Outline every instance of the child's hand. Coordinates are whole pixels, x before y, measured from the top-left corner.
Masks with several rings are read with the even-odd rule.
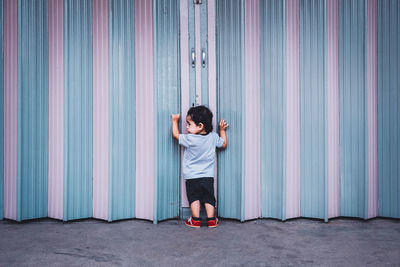
[[[179,121],[180,117],[180,114],[173,114],[171,115],[172,121]]]
[[[228,128],[229,125],[227,123],[224,119],[221,119],[219,123],[219,126],[220,130],[226,130],[224,129]]]

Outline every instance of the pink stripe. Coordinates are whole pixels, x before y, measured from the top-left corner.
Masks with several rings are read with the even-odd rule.
[[[339,26],[338,17],[338,0],[332,0],[327,2],[328,51],[328,218],[340,216],[340,187],[339,164],[340,160],[339,156],[339,88],[338,81],[339,83],[338,50],[338,30]]]
[[[181,45],[181,118],[182,132],[186,134],[186,121],[185,117],[189,108],[189,77],[188,46],[188,1],[180,1],[180,31],[181,35],[180,39]],[[186,188],[183,173],[181,173],[181,202],[182,207],[189,207],[189,205],[186,194]],[[181,150],[181,159],[183,159],[183,147]]]
[[[49,1],[48,14],[49,12],[49,164],[48,168],[49,172],[48,183],[48,213],[51,218],[63,219],[63,186],[64,140],[64,42],[63,19],[63,0]]]
[[[369,0],[368,5],[368,218],[375,217],[378,215],[378,176],[377,147],[377,0]]]
[[[259,129],[260,113],[260,35],[259,0],[253,1],[245,1],[245,74],[246,84],[245,90],[246,108],[245,112],[246,116],[246,120],[245,169],[245,220],[253,219],[261,216],[260,181],[260,133]]]
[[[4,218],[12,219],[16,220],[17,196],[17,110],[17,103],[18,91],[17,82],[18,78],[17,59],[18,41],[17,37],[18,29],[18,13],[17,9],[18,5],[18,1],[12,0],[4,0],[4,7],[3,11],[4,17],[4,38],[3,42],[4,60]]]
[[[287,86],[287,90],[286,95],[287,99],[286,132],[287,137],[286,150],[286,219],[292,218],[300,216],[300,133],[300,100],[299,77],[299,0],[287,0]]]
[[[154,220],[154,163],[154,105],[154,87],[153,80],[154,76],[153,69],[153,31],[152,0],[135,1],[135,44],[136,76],[136,191],[135,212],[137,218]]]
[[[108,68],[109,64],[108,57],[108,0],[93,0],[92,4],[93,12],[92,35],[93,33],[93,217],[101,219],[108,220],[108,206],[109,198],[108,194],[109,168],[109,78],[109,73]]]
[[[209,103],[209,107],[214,114],[213,121],[213,129],[217,130],[216,124],[218,117],[217,119],[216,85],[216,57],[215,24],[215,0],[208,0],[208,7],[207,11],[208,15],[208,75]],[[217,158],[215,161],[214,192],[217,200],[217,194],[218,190],[217,185],[218,184],[217,179]]]

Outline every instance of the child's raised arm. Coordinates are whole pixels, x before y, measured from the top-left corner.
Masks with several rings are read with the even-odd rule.
[[[219,123],[219,132],[220,136],[224,141],[224,145],[223,143],[222,148],[224,148],[224,150],[227,146],[227,140],[226,131],[225,131],[228,127],[229,126],[225,121],[224,119],[221,119]]]
[[[180,114],[173,114],[171,115],[172,123],[172,135],[175,139],[179,140],[179,133],[180,135],[179,131],[178,124],[180,118]]]

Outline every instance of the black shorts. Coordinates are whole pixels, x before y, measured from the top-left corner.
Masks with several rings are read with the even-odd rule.
[[[215,207],[216,200],[214,194],[214,180],[211,176],[211,178],[205,178],[187,179],[186,182],[186,187],[187,197],[190,205],[191,204],[196,200],[200,200],[201,204],[207,203]]]

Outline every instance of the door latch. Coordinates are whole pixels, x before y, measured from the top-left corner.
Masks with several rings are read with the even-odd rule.
[[[192,68],[195,68],[196,63],[196,59],[195,50],[196,49],[192,48],[191,53],[191,62]]]

